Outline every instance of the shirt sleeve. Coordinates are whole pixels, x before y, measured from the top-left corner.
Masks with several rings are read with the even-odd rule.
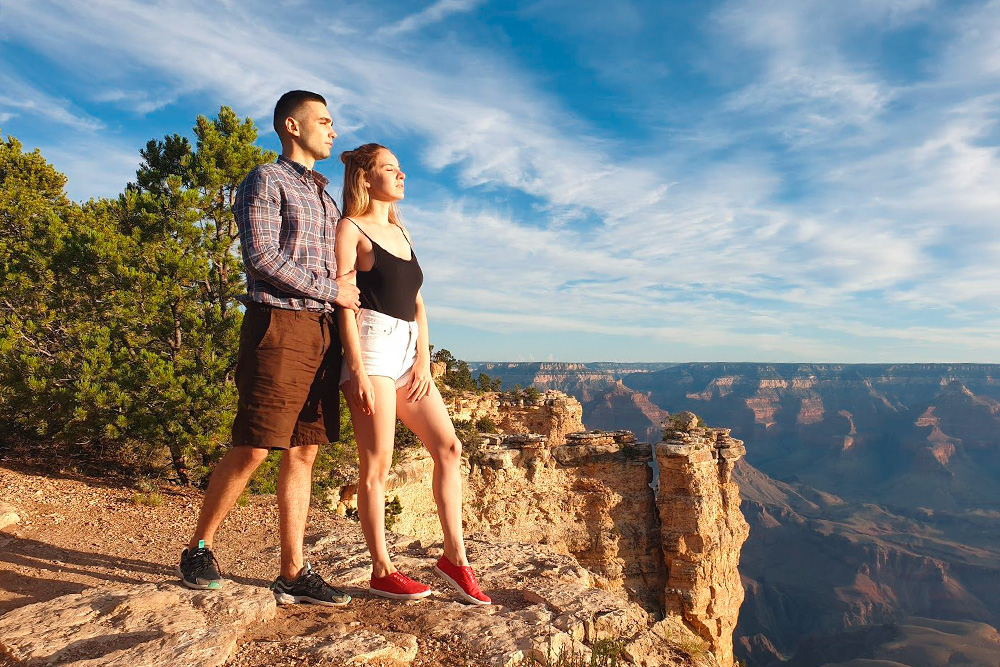
[[[248,177],[238,190],[234,205],[234,214],[240,236],[247,272],[285,292],[322,301],[333,302],[339,294],[339,288],[336,282],[305,268],[280,252],[279,239],[281,224],[281,193],[274,180],[265,172],[258,170]]]

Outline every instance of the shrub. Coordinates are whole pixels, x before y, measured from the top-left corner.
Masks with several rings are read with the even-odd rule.
[[[399,497],[395,496],[391,501],[387,501],[385,505],[385,526],[387,530],[391,530],[397,522],[403,510]]]
[[[497,433],[497,427],[493,420],[486,416],[483,416],[475,422],[475,429],[481,433]]]

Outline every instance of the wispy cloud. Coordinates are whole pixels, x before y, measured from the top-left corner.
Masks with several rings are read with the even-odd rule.
[[[11,74],[0,71],[0,100],[0,114],[4,115],[6,120],[19,116],[26,116],[81,131],[94,132],[103,128],[105,123],[81,111],[70,101],[49,95],[27,82]]]
[[[420,30],[428,26],[439,22],[451,15],[461,13],[468,13],[483,3],[483,0],[436,0],[435,2],[417,13],[410,15],[399,21],[378,29],[377,34],[384,37],[392,37]]]
[[[313,31],[299,23],[263,22],[268,3],[192,5],[178,0],[91,2],[4,7],[21,30],[11,38],[60,62],[73,77],[89,72],[86,99],[149,114],[190,98],[234,103],[238,111],[266,119],[276,96],[289,88],[315,88],[330,98],[343,144],[379,139],[394,146],[417,185],[403,207],[429,275],[426,288],[433,317],[458,325],[559,335],[621,336],[644,356],[655,348],[741,352],[745,358],[764,356],[819,360],[891,359],[904,347],[913,359],[995,357],[998,347],[989,333],[1000,321],[992,306],[998,294],[1000,145],[1000,98],[991,53],[1000,38],[1000,2],[970,2],[957,11],[928,0],[732,0],[699,17],[690,51],[690,61],[674,63],[668,72],[696,72],[711,83],[690,100],[667,89],[620,102],[622,109],[675,97],[667,120],[636,132],[616,132],[613,102],[605,123],[572,109],[585,105],[508,56],[505,45],[464,39],[460,33],[428,41],[422,28],[488,6],[472,1],[439,1],[403,19],[390,7],[383,21],[368,5],[346,4],[331,18],[317,5],[303,4],[327,29]],[[899,72],[861,46],[878,36],[933,30],[922,64]],[[567,15],[558,3],[538,3],[533,10],[553,25],[572,20],[572,35],[584,45],[600,42],[602,23]],[[76,172],[99,171],[106,157],[70,148],[51,154]],[[624,56],[610,55],[601,76],[612,82]],[[639,39],[642,25],[627,21],[615,28]],[[643,95],[630,74],[624,74],[631,95]],[[0,117],[20,112],[0,103]],[[80,132],[101,133],[100,125],[84,126]]]

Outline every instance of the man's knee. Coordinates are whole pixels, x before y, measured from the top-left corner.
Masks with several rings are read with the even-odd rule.
[[[319,445],[304,445],[289,448],[286,453],[287,460],[294,465],[303,465],[312,466],[318,453]]]
[[[238,446],[233,448],[227,453],[226,458],[232,462],[234,468],[242,470],[249,469],[251,472],[261,465],[267,457],[269,453],[268,449],[264,448],[245,446]]]

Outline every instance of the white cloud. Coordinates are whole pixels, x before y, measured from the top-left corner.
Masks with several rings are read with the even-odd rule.
[[[408,16],[397,22],[379,29],[376,34],[383,37],[393,37],[420,30],[428,26],[439,22],[453,14],[470,12],[478,6],[482,4],[483,0],[436,0],[435,2],[419,12]]]
[[[33,122],[49,122],[66,127],[87,132],[93,132],[101,129],[105,126],[101,121],[79,110],[68,100],[56,98],[15,76],[0,71],[0,108],[0,112],[8,120],[17,116],[26,116],[37,120]]]
[[[291,24],[265,24],[265,3],[194,6],[175,0],[142,4],[108,1],[5,8],[24,29],[16,38],[77,70],[95,71],[93,100],[130,105],[139,114],[172,98],[206,93],[235,103],[240,112],[266,118],[277,95],[290,88],[312,88],[328,94],[343,142],[416,136],[425,172],[456,174],[461,191],[411,195],[404,208],[427,270],[432,316],[485,328],[531,329],[617,335],[718,349],[731,345],[809,360],[890,355],[906,340],[915,356],[941,354],[951,346],[975,355],[996,352],[986,325],[1000,323],[985,303],[996,303],[1000,161],[995,141],[999,99],[984,90],[994,73],[987,57],[999,23],[983,15],[977,35],[967,30],[976,13],[942,14],[935,2],[891,0],[730,2],[714,14],[707,66],[729,63],[729,74],[715,73],[720,92],[683,129],[671,128],[671,152],[648,149],[646,139],[619,138],[575,114],[533,74],[506,61],[488,46],[450,37],[446,44],[420,42],[421,28],[479,5],[475,2],[438,2],[375,33],[356,5],[341,7],[336,20],[317,15],[320,33]],[[912,84],[891,80],[847,45],[859,30],[889,31],[930,21],[946,36],[941,62]],[[71,166],[71,183],[107,160],[68,144],[58,156]],[[533,217],[524,206],[484,203],[509,195],[533,203]],[[126,62],[135,76],[106,75],[109,62]],[[396,50],[382,38],[406,33],[408,48]],[[135,170],[123,151],[112,171]],[[955,70],[977,59],[984,64],[955,77]],[[993,2],[975,6],[984,13],[998,6]]]

